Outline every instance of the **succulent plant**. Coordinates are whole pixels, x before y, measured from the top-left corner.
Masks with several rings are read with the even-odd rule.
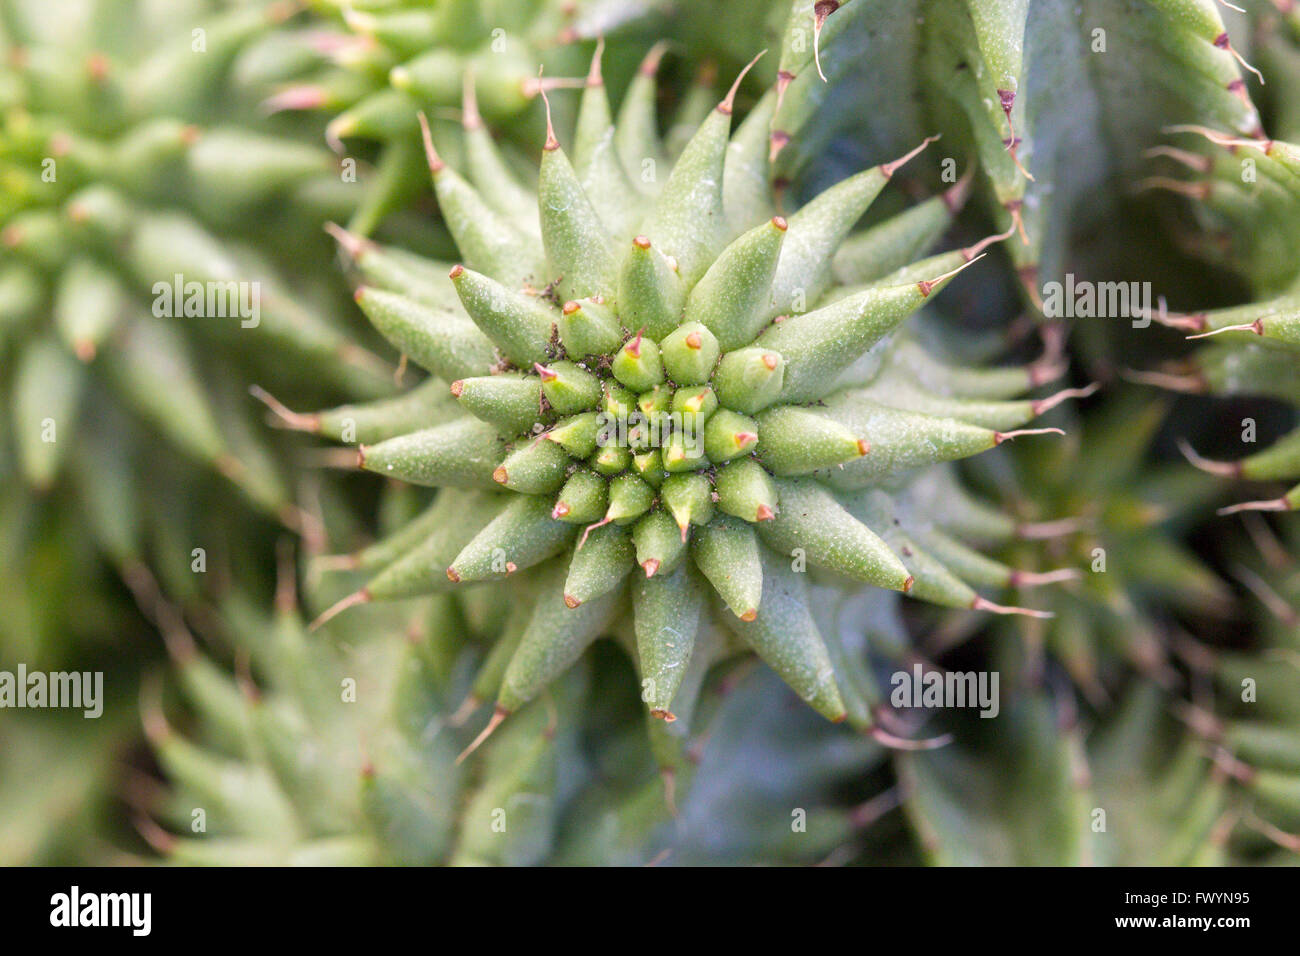
[[[224,475],[238,489],[246,536],[256,535],[254,513],[293,524],[298,520],[283,467],[255,422],[239,381],[274,370],[282,388],[306,396],[380,395],[390,388],[384,367],[342,331],[328,281],[297,274],[289,235],[312,234],[326,217],[346,214],[356,199],[327,149],[304,142],[299,130],[261,118],[242,86],[256,70],[259,50],[287,12],[277,4],[176,3],[151,13],[140,30],[123,30],[136,4],[104,0],[89,5],[14,1],[2,5],[6,55],[0,73],[4,112],[0,113],[0,235],[6,254],[0,269],[0,384],[6,413],[0,427],[0,482],[23,502],[5,528],[13,552],[33,559],[23,573],[41,579],[35,559],[60,527],[84,526],[94,539],[86,565],[97,552],[122,571],[147,561],[146,525],[167,509],[146,509],[137,461],[154,458],[152,492],[195,514],[184,500],[192,490],[181,457]],[[49,611],[52,627],[35,627],[45,610],[14,629],[54,643],[82,630],[59,600]],[[272,202],[283,203],[278,217],[255,212]],[[53,598],[60,592],[49,574],[41,590]],[[186,555],[199,543],[174,535]]]
[[[859,801],[855,779],[884,760],[881,745],[791,706],[793,694],[773,677],[744,664],[715,671],[702,691],[699,719],[691,736],[648,752],[638,728],[646,719],[625,657],[595,654],[567,671],[464,764],[455,759],[471,735],[452,715],[498,635],[496,622],[479,601],[449,594],[369,606],[309,634],[286,559],[273,611],[239,589],[218,594],[203,615],[203,646],[171,606],[160,601],[157,615],[172,659],[175,696],[148,682],[142,705],[143,720],[167,784],[131,787],[138,829],[171,862],[194,865],[374,864],[589,864],[815,862],[832,854],[856,852],[857,836],[897,802],[870,791]],[[312,605],[328,601],[341,583],[308,576],[301,585]],[[841,599],[828,590],[822,611]],[[233,674],[226,660],[243,661]]]
[[[1236,10],[1216,0],[701,0],[224,2],[220,0],[0,0],[0,239],[0,392],[0,551],[0,661],[103,668],[113,676],[111,718],[84,731],[49,713],[0,722],[1,862],[139,859],[109,793],[121,792],[145,841],[168,862],[232,864],[1287,863],[1300,851],[1295,668],[1295,536],[1284,515],[1246,518],[1264,564],[1203,522],[1230,477],[1300,479],[1294,434],[1237,463],[1209,461],[1208,428],[1188,429],[1185,468],[1166,439],[1207,406],[1108,381],[1115,398],[1070,409],[1123,361],[1144,366],[1170,334],[1077,327],[1072,342],[1047,322],[1044,281],[1132,255],[1110,232],[1116,210],[1174,211],[1164,236],[1215,266],[1199,286],[1251,304],[1151,317],[1213,340],[1157,369],[1121,375],[1182,390],[1299,402],[1293,333],[1300,14],[1288,0]],[[149,307],[170,281],[259,287],[254,325]],[[897,678],[969,667],[1002,684],[986,712],[895,698]],[[125,765],[139,685],[144,729],[165,785]],[[1228,574],[1255,594],[1271,615],[1238,635]],[[1196,297],[1169,278],[1192,270],[1155,253],[1143,259],[1179,310]],[[345,445],[327,450],[253,422],[249,384],[279,425]],[[299,582],[283,540],[272,610],[271,539],[286,526],[301,534]],[[371,329],[350,318],[325,221]],[[1232,511],[1293,511],[1297,490]],[[288,477],[294,452],[331,470]],[[1272,403],[1258,415],[1266,436],[1287,419]],[[165,643],[172,678],[147,670]],[[1041,358],[1013,333],[1040,332]],[[397,370],[371,350],[388,341]]]
[[[1226,775],[1216,771],[1196,739],[1169,714],[1173,703],[1149,683],[1133,687],[1110,716],[1096,727],[1085,726],[1070,696],[1026,689],[1017,694],[997,721],[965,720],[960,728],[949,720],[962,743],[933,751],[897,755],[901,784],[908,797],[904,805],[929,862],[950,865],[1213,865],[1225,860],[1231,820]]]
[[[1230,40],[1224,17],[1232,13],[1216,0],[1150,0],[1126,5],[1103,0],[919,0],[890,4],[857,1],[814,6],[831,12],[821,20],[820,56],[790,84],[793,91],[812,105],[788,121],[779,116],[774,128],[812,145],[788,163],[799,170],[833,143],[844,154],[896,150],[936,130],[943,131],[948,156],[977,155],[986,203],[999,229],[1016,228],[1021,241],[1005,244],[1031,310],[1042,309],[1043,285],[1071,271],[1078,236],[1113,219],[1147,162],[1144,151],[1162,141],[1164,127],[1182,123],[1206,124],[1238,136],[1256,136],[1261,122],[1247,90],[1250,65]],[[871,57],[854,55],[869,45]]]
[[[449,269],[335,230],[363,279],[356,300],[375,326],[432,377],[395,402],[283,418],[298,427],[358,442],[360,466],[387,477],[444,489],[421,517],[343,565],[381,568],[365,585],[329,610],[322,621],[357,604],[479,587],[527,610],[507,627],[474,690],[497,701],[487,732],[536,696],[604,632],[630,630],[649,711],[669,721],[690,707],[689,696],[715,657],[750,646],[822,715],[876,732],[866,685],[818,630],[803,572],[809,566],[851,589],[870,584],[948,606],[1005,612],[916,542],[923,528],[1009,531],[1015,524],[935,481],[917,479],[927,466],[979,453],[1023,433],[1018,427],[1076,391],[1038,400],[1012,398],[1059,372],[1055,364],[981,370],[946,365],[941,321],[893,333],[997,238],[915,262],[945,228],[966,183],[854,238],[849,230],[909,156],[856,173],[786,217],[774,215],[768,182],[769,122],[778,92],[770,91],[728,140],[739,77],[661,178],[653,118],[653,76],[640,74],[614,123],[603,86],[599,50],[588,73],[571,162],[549,123],[532,216],[467,108],[467,149],[480,150],[469,184],[425,141],[442,213],[466,260]]]
[[[1199,643],[1188,648],[1188,661],[1195,679],[1192,694],[1181,710],[1184,721],[1201,739],[1202,750],[1213,759],[1220,773],[1234,785],[1232,853],[1241,861],[1290,863],[1300,848],[1300,750],[1296,747],[1297,712],[1294,678],[1298,664],[1296,633],[1298,599],[1294,531],[1287,524],[1279,536],[1259,514],[1245,517],[1250,542],[1233,540],[1231,573],[1253,596],[1251,615],[1255,623],[1246,639],[1228,646]]]
[[[696,90],[684,100],[669,140],[688,134],[715,98],[710,87],[720,59],[727,68],[780,34],[790,5],[784,0],[765,2],[756,16],[754,4],[725,0],[685,4],[653,0],[518,3],[514,2],[362,3],[319,0],[309,5],[315,15],[281,37],[297,68],[277,79],[265,103],[270,110],[319,111],[332,115],[325,134],[337,152],[352,151],[374,160],[365,200],[347,224],[351,231],[368,236],[377,228],[397,229],[395,217],[429,193],[416,112],[426,111],[435,141],[455,163],[461,159],[452,115],[460,105],[463,78],[474,77],[477,95],[476,110],[507,139],[518,138],[527,118],[540,115],[540,91],[579,87],[594,42],[606,47],[606,67],[620,86],[632,74],[645,47],[671,29],[673,47],[698,69]],[[427,223],[407,218],[402,227],[427,233]],[[555,103],[557,116],[569,117],[568,99]],[[508,162],[524,158],[506,149]]]
[[[1119,385],[1111,398],[1080,413],[1061,408],[1051,416],[1068,434],[1060,443],[1016,446],[1009,455],[987,457],[970,464],[971,482],[1021,518],[1028,533],[1048,536],[1040,542],[1014,537],[984,565],[984,579],[993,584],[1012,575],[1016,566],[1059,580],[1059,586],[1039,592],[1037,599],[1053,618],[1008,621],[998,632],[1019,637],[1026,658],[1015,667],[1034,674],[1043,670],[1045,655],[1058,661],[1093,704],[1100,707],[1134,668],[1167,692],[1180,684],[1169,649],[1179,635],[1206,622],[1225,619],[1234,601],[1229,586],[1189,545],[1191,527],[1223,492],[1211,478],[1183,468],[1181,462],[1156,462],[1150,446],[1168,417],[1168,402],[1154,401],[1137,385]]]
[[[0,667],[104,669],[114,672],[125,697],[138,661],[157,648],[129,593],[146,566],[184,587],[193,588],[196,547],[217,566],[242,566],[275,522],[298,523],[283,456],[272,450],[244,391],[248,378],[276,369],[283,389],[306,396],[378,395],[391,386],[350,337],[339,338],[336,289],[298,268],[293,249],[305,256],[310,246],[284,237],[318,234],[321,220],[346,215],[357,198],[315,130],[261,117],[247,92],[260,50],[289,10],[275,3],[4,0],[0,5],[0,495],[0,545],[8,556],[0,569]],[[101,802],[111,754],[137,731],[133,720],[107,719],[84,734],[96,744],[92,760],[69,742],[68,764],[50,775],[71,806],[76,792]],[[7,732],[0,784],[9,794],[33,778],[29,756],[68,724],[15,718]],[[159,285],[217,284],[230,311],[187,310],[185,300],[159,303]],[[17,844],[40,854],[44,843],[35,828]],[[4,835],[6,861],[18,827],[33,819],[23,814]],[[239,310],[241,302],[260,307],[256,323]]]
[[[110,393],[171,440],[175,448],[231,476],[254,502],[274,512],[289,500],[272,475],[254,471],[258,459],[231,448],[230,426],[205,393],[199,362],[180,327],[189,318],[183,296],[171,312],[159,309],[157,284],[188,283],[265,284],[268,299],[255,324],[232,333],[220,327],[252,320],[241,313],[186,323],[225,350],[226,361],[256,362],[266,340],[304,356],[340,358],[331,348],[356,356],[360,351],[284,291],[271,265],[255,260],[201,223],[220,209],[225,227],[268,198],[338,179],[328,153],[252,129],[224,126],[215,102],[238,52],[278,22],[272,6],[248,5],[212,17],[210,4],[175,9],[147,36],[121,35],[110,18],[116,4],[101,3],[86,36],[58,32],[60,13],[55,6],[11,4],[12,53],[4,71],[9,98],[0,135],[6,181],[2,229],[8,257],[3,271],[5,342],[13,357],[4,380],[15,417],[13,437],[25,477],[37,488],[48,487],[73,447],[74,422],[84,401],[97,405]],[[166,369],[171,395],[162,397],[149,369]],[[156,51],[152,57],[127,65],[143,48]],[[41,429],[51,423],[64,434],[55,439]]]
[[[1232,270],[1248,283],[1252,301],[1220,308],[1160,316],[1159,320],[1196,338],[1214,338],[1189,359],[1171,360],[1151,381],[1184,391],[1231,396],[1261,396],[1294,404],[1300,340],[1297,306],[1300,301],[1300,279],[1296,267],[1300,239],[1294,232],[1300,189],[1300,146],[1265,137],[1261,129],[1255,137],[1243,138],[1228,130],[1204,126],[1174,127],[1184,142],[1157,152],[1199,179],[1165,177],[1161,184],[1187,196],[1193,204],[1201,239],[1194,245],[1198,254]],[[1300,432],[1292,430],[1264,449],[1230,462],[1208,461],[1188,442],[1183,451],[1200,468],[1223,476],[1265,482],[1293,482],[1300,478]],[[1290,511],[1300,506],[1300,487],[1293,487],[1277,497],[1235,505],[1227,513],[1247,510]],[[1242,422],[1241,441],[1257,442],[1253,418]],[[1272,36],[1282,26],[1267,17],[1259,25],[1265,36]],[[1277,94],[1280,112],[1285,115],[1286,103],[1297,95],[1293,89]],[[1274,50],[1288,50],[1288,42],[1274,36]]]

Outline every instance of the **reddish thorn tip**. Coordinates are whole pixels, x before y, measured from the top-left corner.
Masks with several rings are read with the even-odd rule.
[[[1039,415],[1070,399],[1080,399],[1089,397],[1100,388],[1100,383],[1094,382],[1083,388],[1071,388],[1065,389],[1043,399],[1035,400],[1030,404],[1034,414]]]
[[[1005,441],[1025,436],[1048,434],[1066,435],[1063,429],[1053,427],[1051,428],[1023,429],[1006,432],[994,432],[994,440],[995,444],[999,445]]]
[[[1239,462],[1219,462],[1200,456],[1185,438],[1180,437],[1177,443],[1181,452],[1193,466],[1205,472],[1223,477],[1241,477],[1241,466]]]
[[[890,179],[896,171],[927,148],[932,143],[941,138],[937,134],[926,138],[916,147],[896,160],[883,164],[879,168],[886,179]]]
[[[370,594],[366,589],[362,588],[337,602],[318,617],[310,624],[308,630],[313,632],[344,611],[354,606],[370,602]]]
[[[586,87],[595,88],[603,85],[603,80],[601,64],[605,43],[603,36],[597,38],[597,43],[586,80]]]
[[[544,145],[544,151],[550,152],[559,149],[559,143],[554,130],[549,100],[545,88],[541,83],[540,76],[541,71],[539,68],[539,73],[538,90],[543,99],[545,108],[546,118],[546,139]]]
[[[868,731],[869,735],[879,743],[891,749],[903,751],[920,751],[936,749],[946,746],[955,738],[949,733],[932,738],[916,740],[900,737],[888,732],[877,724]]]
[[[497,704],[486,727],[456,759],[454,764],[459,765],[485,741],[509,715],[509,711]]]
[[[428,121],[423,111],[417,114],[421,130],[422,139],[428,165],[431,173],[436,176],[445,168],[445,164],[441,159],[434,146]]]
[[[661,40],[649,50],[637,68],[640,75],[652,77],[657,73],[659,65],[668,48],[668,44]]]
[[[1274,499],[1246,502],[1218,509],[1217,514],[1224,516],[1250,511],[1262,511],[1279,512],[1293,510],[1289,501],[1285,497]]]
[[[372,245],[369,241],[352,233],[333,222],[326,222],[323,228],[339,245],[348,256],[355,260],[368,248]]]
[[[1055,616],[1053,612],[1010,606],[1002,606],[988,600],[981,596],[977,596],[971,603],[971,609],[991,612],[1003,615],[1021,615],[1043,619],[1049,619]]]
[[[734,102],[741,83],[748,72],[767,51],[763,50],[744,67],[736,78],[724,99],[716,107],[717,111],[725,115],[730,115],[734,108]]]

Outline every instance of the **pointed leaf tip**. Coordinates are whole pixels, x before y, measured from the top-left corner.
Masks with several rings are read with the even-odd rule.
[[[373,247],[373,243],[363,237],[353,233],[333,222],[329,221],[324,224],[323,228],[338,244],[343,251],[350,259],[355,260],[368,249]]]
[[[971,609],[985,611],[1003,615],[1021,615],[1041,619],[1049,619],[1055,616],[1053,612],[1010,606],[1005,606],[994,603],[981,596],[977,596],[971,603]]]
[[[499,705],[494,710],[493,714],[485,728],[455,760],[455,764],[458,766],[485,742],[506,718],[511,713]]]
[[[969,196],[974,179],[975,163],[968,163],[966,170],[956,183],[941,194],[941,199],[950,214],[955,215],[963,208]]]
[[[1239,463],[1215,461],[1201,456],[1185,438],[1180,436],[1177,441],[1178,446],[1181,452],[1194,467],[1213,475],[1232,478],[1241,477],[1241,467]]]
[[[1062,568],[1043,572],[1036,572],[1021,570],[1014,570],[1008,580],[1008,586],[1013,587],[1031,587],[1054,584],[1082,578],[1083,574],[1078,568]]]
[[[963,248],[960,252],[967,263],[979,257],[990,245],[1003,241],[1016,233],[1015,223],[1002,233],[988,236],[971,246]]]
[[[1082,388],[1067,388],[1045,398],[1034,400],[1031,404],[1034,415],[1039,415],[1070,399],[1080,399],[1089,397],[1100,388],[1100,382],[1094,382]]]
[[[463,78],[462,109],[462,126],[464,130],[469,131],[477,130],[483,127],[483,121],[478,109],[474,75],[472,69],[466,69]]]
[[[541,83],[541,72],[539,67],[539,80],[538,91],[542,97],[544,103],[546,119],[546,139],[543,147],[544,151],[553,151],[558,149],[560,145],[555,133],[552,119],[552,115],[548,97],[545,88]]]
[[[308,632],[314,632],[344,611],[352,607],[369,602],[371,598],[369,591],[363,588],[338,601],[315,619],[308,627]]]
[[[1217,515],[1224,516],[1251,511],[1292,511],[1292,505],[1286,497],[1273,499],[1245,502],[1218,509]]]
[[[1263,336],[1264,332],[1263,319],[1257,319],[1250,323],[1225,326],[1221,328],[1187,336],[1188,340],[1200,339],[1213,336],[1227,332],[1247,331]]]
[[[1066,435],[1063,429],[1053,427],[1051,428],[1025,429],[1016,430],[1008,432],[994,432],[994,443],[999,445],[1005,441],[1021,437],[1034,435],[1049,434]]]
[[[421,131],[421,136],[430,173],[436,177],[446,167],[434,146],[428,120],[424,112],[420,111],[417,115]]]
[[[586,87],[592,88],[603,86],[602,59],[605,47],[604,36],[599,36],[586,80]]]
[[[745,76],[759,60],[767,53],[766,49],[755,56],[739,73],[725,97],[716,108],[719,113],[730,115],[734,108],[734,101],[739,89],[739,87]]]
[[[654,77],[657,72],[661,61],[669,46],[668,42],[661,40],[653,45],[643,58],[638,67],[638,73],[644,76]]]
[[[931,280],[920,280],[916,284],[923,298],[929,296],[934,287],[952,278],[985,256],[984,252],[969,259],[958,267]]]
[[[932,738],[922,739],[914,739],[899,737],[885,730],[878,725],[873,725],[867,733],[879,743],[890,749],[902,751],[923,751],[936,749],[949,745],[955,738],[953,734],[947,733]]]
[[[298,431],[317,433],[322,429],[319,415],[296,413],[289,409],[273,396],[256,384],[250,386],[249,390],[251,394],[265,405],[282,421],[287,428]]]
[[[881,164],[879,168],[886,179],[890,179],[897,170],[921,153],[931,144],[939,140],[940,134],[927,137],[916,147],[899,158],[885,164]]]

